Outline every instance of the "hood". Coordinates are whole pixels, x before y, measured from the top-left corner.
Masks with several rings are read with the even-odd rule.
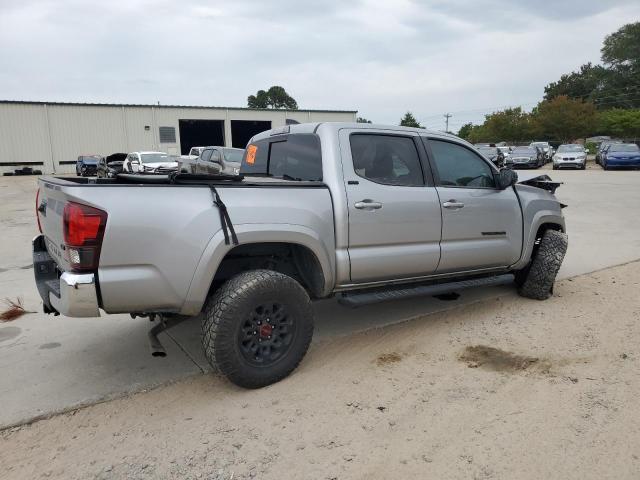
[[[527,185],[546,190],[554,194],[556,190],[563,182],[554,182],[549,176],[545,174],[541,174],[533,172],[518,172],[518,179],[517,184]]]
[[[147,169],[166,168],[177,168],[178,166],[178,162],[174,161],[175,162],[164,162],[144,163],[142,166]]]
[[[128,154],[124,153],[115,153],[105,157],[106,163],[109,165],[122,165]]]

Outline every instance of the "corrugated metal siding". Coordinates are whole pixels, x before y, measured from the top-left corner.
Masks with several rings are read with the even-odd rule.
[[[125,122],[124,128],[127,138],[127,146],[123,153],[128,153],[134,151],[150,151],[155,149],[155,141],[153,125],[152,111],[150,107],[120,107],[124,110]],[[144,130],[147,125],[150,130]]]
[[[269,120],[273,127],[284,126],[287,118],[293,118],[301,123],[312,121],[337,121],[350,122],[355,121],[355,113],[349,112],[261,110],[214,108],[143,106],[23,103],[0,102],[0,162],[42,162],[34,168],[40,168],[46,173],[71,173],[75,171],[75,165],[59,163],[77,160],[78,155],[87,154],[105,155],[117,152],[127,152],[145,150],[158,150],[176,154],[180,152],[179,119],[225,120],[225,143],[229,147],[232,143],[230,120]],[[160,126],[174,127],[176,131],[176,143],[160,144],[159,131]],[[0,172],[13,170],[18,167],[0,165]]]
[[[1,165],[2,163],[15,162],[32,162],[42,164],[32,166],[47,172],[53,170],[45,111],[45,107],[41,105],[24,105],[2,104],[0,107],[0,172],[11,171],[20,167]]]
[[[56,164],[56,172],[73,172],[76,168],[72,165],[63,165],[59,162],[76,160],[78,155],[91,154],[103,154],[126,149],[122,111],[117,107],[109,108],[53,105],[48,107],[53,159]]]

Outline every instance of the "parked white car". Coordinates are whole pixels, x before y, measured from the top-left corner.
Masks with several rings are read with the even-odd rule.
[[[178,170],[178,163],[176,158],[164,152],[144,151],[142,152],[133,152],[128,154],[123,164],[123,171],[127,173],[169,173]]]

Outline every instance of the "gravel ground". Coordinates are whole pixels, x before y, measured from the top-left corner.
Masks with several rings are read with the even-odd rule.
[[[213,375],[196,376],[174,384],[5,431],[0,434],[0,477],[4,479],[46,478],[83,479],[248,478],[371,479],[382,478],[573,479],[640,479],[640,349],[640,263],[633,263],[560,282],[552,299],[542,302],[518,298],[515,293],[397,325],[315,344],[297,372],[278,384],[257,391],[244,391]]]

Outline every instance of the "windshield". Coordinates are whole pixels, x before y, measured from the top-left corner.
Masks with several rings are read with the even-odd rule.
[[[532,155],[536,155],[536,151],[534,148],[530,147],[517,147],[513,150],[512,154]]]
[[[244,149],[223,149],[224,157],[225,161],[230,162],[237,163],[241,163],[244,153]]]
[[[640,147],[637,146],[639,145],[633,144],[620,144],[616,145],[612,145],[609,149],[610,152],[636,152],[640,151]]]
[[[567,152],[583,152],[584,148],[580,145],[574,144],[570,144],[572,145],[560,145],[558,148],[558,153]]]
[[[535,142],[531,144],[531,146],[536,147],[544,148],[548,148],[549,146],[549,144],[545,142]]]
[[[141,154],[140,153],[142,164],[150,163],[156,163],[169,162],[173,161],[168,154],[160,153],[145,153]]]

